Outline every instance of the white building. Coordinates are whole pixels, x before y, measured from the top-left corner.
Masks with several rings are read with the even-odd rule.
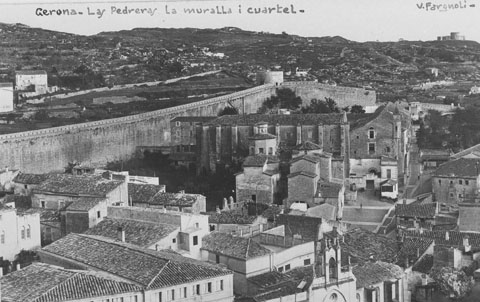
[[[42,70],[22,70],[16,71],[15,78],[15,90],[28,90],[32,88],[34,92],[38,95],[39,94],[44,94],[48,92],[48,84],[47,75],[46,71]]]
[[[13,103],[14,99],[13,88],[13,84],[11,83],[0,83],[0,112],[6,112],[13,111]]]
[[[14,208],[14,205],[4,205],[0,204],[0,258],[7,260],[13,261],[16,255],[22,250],[31,250],[40,247],[41,243],[40,228],[40,214],[33,211],[20,211]]]

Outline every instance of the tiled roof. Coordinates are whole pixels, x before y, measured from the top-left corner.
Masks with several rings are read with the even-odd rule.
[[[47,179],[50,175],[51,174],[40,174],[22,173],[18,173],[13,180],[13,182],[17,183],[28,184],[39,184]]]
[[[343,185],[335,183],[329,182],[319,182],[317,188],[317,194],[316,196],[324,198],[338,198],[340,192],[343,186]]]
[[[468,155],[472,153],[474,153],[480,151],[480,144],[478,144],[471,147],[457,153],[452,155],[451,157],[454,158],[460,158]]]
[[[63,194],[99,196],[104,196],[122,184],[122,181],[110,180],[104,178],[98,175],[84,175],[56,174],[52,174],[49,178],[40,184],[34,191],[39,193],[44,192]]]
[[[420,161],[433,160],[445,160],[445,161],[449,160],[451,154],[449,150],[439,149],[424,149],[420,150]]]
[[[319,154],[304,154],[304,155],[293,158],[291,161],[292,164],[301,160],[305,160],[310,162],[313,163],[317,163],[321,161]]]
[[[152,198],[156,193],[160,192],[163,188],[162,186],[153,185],[149,184],[140,184],[128,183],[128,188],[129,200],[130,200],[134,203],[140,202],[142,203],[146,202]]]
[[[217,213],[213,213],[209,214],[209,223],[224,224],[250,224],[254,222],[257,218],[256,216],[249,216],[247,210],[245,213],[243,209],[235,209],[237,210],[224,211]]]
[[[14,74],[19,75],[47,75],[47,72],[44,70],[19,70],[14,72],[16,73]]]
[[[36,209],[40,214],[40,222],[42,223],[53,222],[57,222],[59,223],[61,219],[60,220],[60,215],[58,211],[54,210],[46,209]]]
[[[287,175],[288,178],[292,178],[300,175],[303,176],[305,176],[310,178],[314,178],[318,175],[317,174],[306,171],[296,171],[298,172],[291,173]]]
[[[394,239],[365,230],[361,228],[355,228],[347,231],[344,235],[344,243],[341,244],[344,251],[348,253],[352,257],[352,261],[361,263],[366,261],[375,260],[396,263],[398,257],[399,247],[397,241]]]
[[[67,211],[87,211],[98,205],[100,203],[106,199],[102,198],[98,198],[82,197],[77,199],[68,205],[66,208]]]
[[[217,232],[213,232],[203,238],[203,244],[202,249],[215,253],[224,255],[226,256],[244,260],[263,256],[267,255],[272,252],[269,250],[250,238],[239,237],[224,233]]]
[[[373,113],[357,113],[349,114],[347,115],[349,123],[350,123],[350,130],[353,130],[362,127],[367,124],[371,121],[378,117],[385,107],[386,106],[381,106]]]
[[[366,262],[361,265],[354,266],[352,271],[356,278],[356,288],[362,288],[369,287],[381,282],[392,280],[399,279],[403,277],[404,273],[403,269],[396,265],[391,263],[382,262],[381,260],[376,262]]]
[[[413,271],[417,271],[418,272],[427,274],[430,273],[431,270],[433,266],[434,260],[434,256],[432,255],[428,255],[428,254],[423,257],[416,263],[414,265],[412,268]]]
[[[2,290],[2,301],[9,302],[50,302],[78,300],[134,292],[140,292],[141,288],[133,284],[128,283],[115,280],[94,272],[68,270],[58,267],[42,263],[34,263],[24,268],[0,278],[0,282]]]
[[[276,136],[272,134],[266,133],[258,133],[250,137],[249,138],[249,139],[254,140],[263,140],[272,139],[276,139]]]
[[[149,247],[167,236],[179,228],[174,225],[158,223],[127,219],[108,218],[108,217],[95,226],[86,231],[85,234],[92,235],[97,235],[114,239],[119,239],[119,230],[120,228],[125,231],[125,241],[132,244],[143,247]]]
[[[408,265],[415,263],[425,252],[433,243],[433,239],[429,238],[405,238],[403,242],[401,243],[401,247],[399,253],[397,264],[403,267],[406,265],[406,261],[408,258]]]
[[[305,141],[300,144],[293,147],[293,150],[304,151],[309,151],[318,150],[322,149],[319,145],[314,143],[310,141]]]
[[[270,125],[274,125],[278,124],[283,125],[295,125],[299,124],[308,125],[331,124],[340,124],[343,119],[343,114],[339,113],[340,114],[292,114],[288,115],[280,114],[274,114],[264,115],[260,114],[238,115],[227,115],[219,117],[208,124],[215,125],[253,125],[260,122],[264,122]]]
[[[397,184],[397,181],[396,181],[392,179],[388,179],[384,181],[382,181],[380,185],[383,186],[393,186]]]
[[[159,192],[155,195],[150,199],[149,199],[147,203],[150,204],[169,206],[182,206],[186,207],[191,206],[196,202],[199,195],[195,194],[173,193],[163,192]]]
[[[295,268],[285,273],[280,273],[276,271],[266,273],[246,279],[248,283],[255,286],[260,290],[254,295],[255,301],[267,301],[305,291],[309,288],[312,283],[314,276],[314,267],[310,265],[308,266]]]
[[[5,83],[0,83],[0,87],[3,88],[13,88],[13,83],[9,82],[3,82]]]
[[[319,238],[319,229],[322,222],[322,218],[312,217],[281,214],[277,218],[277,226],[281,225],[285,225],[285,235],[288,237],[292,237],[295,235],[300,235],[302,240],[311,241],[317,241]]]
[[[434,240],[436,245],[441,245],[460,248],[463,247],[463,242],[464,238],[468,238],[469,244],[475,249],[480,249],[480,233],[467,232],[451,231],[442,230],[434,231],[425,230],[421,232],[414,230],[408,230],[401,233],[405,235],[405,238],[414,237],[430,238]],[[448,234],[448,241],[447,238],[447,232]]]
[[[182,122],[189,122],[200,123],[207,122],[216,118],[218,117],[216,116],[177,116],[170,121],[175,122],[177,121]]]
[[[437,203],[428,203],[424,204],[395,204],[395,215],[402,217],[409,217],[426,218],[433,219],[435,216],[437,207]]]
[[[455,160],[447,162],[441,165],[434,171],[434,176],[440,177],[438,176],[454,177],[467,177],[472,178],[478,176],[480,171],[480,159],[476,158],[460,158]]]
[[[127,243],[117,242],[103,237],[90,235],[72,233],[43,248],[40,253],[47,253],[90,266],[102,271],[137,283],[148,289],[162,288],[230,274],[230,271],[219,266],[175,255],[175,254],[141,248]]]
[[[269,155],[257,154],[258,155],[253,155],[246,157],[243,163],[243,167],[261,167],[265,165],[265,163],[277,163],[279,162],[279,158],[277,156],[273,155]]]

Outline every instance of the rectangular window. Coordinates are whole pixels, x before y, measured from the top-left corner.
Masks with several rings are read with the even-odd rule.
[[[216,263],[220,263],[220,256],[218,255],[216,255]]]
[[[136,294],[134,297],[134,302],[138,302],[138,297]]]
[[[253,200],[255,203],[256,199],[256,195],[254,194],[255,195],[251,195],[252,202]]]
[[[441,185],[441,179],[438,180],[439,185]]]
[[[193,236],[193,244],[194,246],[198,245],[198,236]]]
[[[196,290],[195,291],[196,295],[200,295],[201,291],[200,293],[200,284],[197,284],[196,286]]]
[[[44,208],[46,207],[46,205],[45,201],[41,201],[41,207]]]
[[[284,268],[283,267],[279,267],[278,270],[279,272],[283,272]]]
[[[172,301],[175,300],[175,289],[172,289],[171,292],[171,299]]]
[[[259,148],[259,154],[264,154],[264,148]]]
[[[289,271],[290,269],[290,264],[287,264],[285,267],[285,271]]]
[[[0,235],[0,242],[1,244],[5,244],[5,234],[2,232]]]
[[[309,259],[305,259],[304,262],[305,267],[306,265],[310,265],[311,264],[311,260]]]
[[[100,218],[101,216],[101,212],[99,211],[97,211],[97,218]]]
[[[387,178],[390,179],[391,179],[391,169],[388,169],[386,170],[387,174]]]
[[[459,180],[459,184],[462,185],[463,181],[461,180]]]
[[[22,229],[21,232],[21,239],[25,239],[25,229]]]
[[[271,147],[269,147],[268,155],[269,153],[269,155],[273,155],[273,148]]]
[[[158,294],[158,298],[159,300],[157,301],[162,302],[163,301],[162,298],[163,300],[162,293],[163,292],[159,292]]]
[[[369,137],[370,139],[374,139],[375,138],[375,134],[374,130],[369,130]]]
[[[27,233],[26,234],[27,238],[31,238],[31,230],[29,226],[27,229]]]
[[[220,290],[223,291],[224,289],[224,280],[220,280]]]
[[[210,293],[212,292],[212,282],[208,282],[207,285],[207,292]]]
[[[375,152],[375,143],[368,143],[368,148],[369,154],[374,154]]]
[[[469,185],[469,181],[467,180],[465,180],[465,185]]]
[[[187,287],[184,287],[183,290],[183,298],[186,298],[187,296]]]
[[[175,245],[176,241],[176,238],[173,238],[172,240],[172,244],[173,242]]]

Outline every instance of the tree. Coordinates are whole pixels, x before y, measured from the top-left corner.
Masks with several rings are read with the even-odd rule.
[[[464,271],[451,267],[443,267],[439,268],[434,268],[430,274],[432,278],[436,281],[438,287],[442,293],[455,300],[459,300],[465,297],[472,291],[474,284],[473,277],[466,275]]]
[[[322,100],[312,99],[310,105],[302,108],[302,113],[339,113],[340,111],[335,101],[331,98],[327,98],[326,96],[324,101]]]
[[[295,92],[290,89],[286,88],[276,89],[276,95],[273,96],[264,101],[261,107],[259,108],[258,113],[266,113],[272,111],[276,111],[279,109],[297,110],[302,105],[302,100],[300,97],[296,96]]]
[[[237,109],[233,107],[224,107],[218,114],[218,116],[229,115],[238,115],[239,113]]]
[[[365,113],[365,111],[361,105],[353,105],[351,108],[350,112],[353,113]]]

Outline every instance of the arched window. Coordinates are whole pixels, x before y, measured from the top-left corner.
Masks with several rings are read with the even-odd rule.
[[[23,226],[21,230],[21,239],[25,239],[25,227]]]
[[[375,131],[373,127],[370,127],[368,133],[369,140],[370,139],[374,139],[375,137]]]
[[[338,277],[337,274],[337,265],[335,260],[332,256],[329,261],[329,275],[330,279],[336,279]]]

